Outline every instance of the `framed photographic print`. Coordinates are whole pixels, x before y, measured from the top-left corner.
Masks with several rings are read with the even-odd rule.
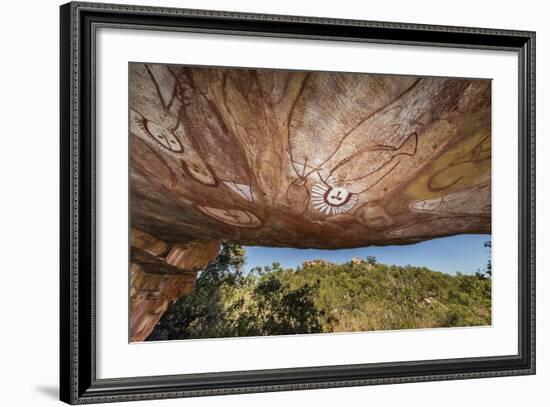
[[[85,3],[61,5],[61,400],[72,404],[457,379],[535,374],[535,33],[518,31]]]

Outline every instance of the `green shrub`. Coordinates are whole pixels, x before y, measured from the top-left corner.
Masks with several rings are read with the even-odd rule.
[[[433,271],[423,267],[383,265],[372,258],[362,263],[352,262],[341,264],[320,263],[292,269],[284,269],[277,263],[267,267],[257,268],[246,274],[242,270],[245,260],[245,250],[237,245],[225,243],[216,261],[199,275],[194,292],[175,301],[159,322],[148,340],[275,335],[380,330],[491,325],[491,275],[487,273],[474,275],[451,275]]]

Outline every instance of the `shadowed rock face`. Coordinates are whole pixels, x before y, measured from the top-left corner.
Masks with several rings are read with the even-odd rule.
[[[130,300],[130,341],[143,341],[148,337],[172,301],[182,296],[190,294],[194,288],[198,272],[204,268],[217,257],[220,247],[220,241],[194,242],[184,245],[173,245],[170,249],[168,244],[143,231],[132,228],[131,235]]]
[[[491,81],[360,74],[350,74],[243,69],[195,68],[176,66],[132,64],[130,70],[131,222],[133,226],[171,244],[228,239],[245,245],[288,246],[307,248],[335,248],[412,243],[436,237],[464,233],[490,233],[491,103]]]

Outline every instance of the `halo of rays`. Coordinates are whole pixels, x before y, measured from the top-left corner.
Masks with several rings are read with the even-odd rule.
[[[326,201],[325,197],[330,191],[334,187],[321,183],[315,183],[312,187],[311,199],[314,207],[318,211],[327,215],[340,215],[345,213],[349,211],[354,207],[358,200],[358,197],[350,192],[348,192],[350,195],[349,199],[342,205],[334,205]]]

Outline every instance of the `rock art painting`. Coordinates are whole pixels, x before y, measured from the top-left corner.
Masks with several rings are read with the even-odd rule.
[[[129,71],[130,210],[132,229],[163,242],[167,248],[227,240],[240,244],[302,248],[334,249],[379,245],[407,244],[459,233],[491,233],[491,80],[356,73],[296,71],[131,63]],[[155,293],[155,307],[165,309],[165,294]],[[140,264],[136,276],[147,272],[147,265]],[[178,258],[178,264],[191,264],[183,258]],[[174,271],[174,266],[169,264],[164,269]]]
[[[132,225],[163,240],[179,244],[223,238],[250,245],[261,242],[277,246],[332,248],[405,243],[462,232],[489,233],[490,227],[491,95],[491,80],[343,73],[201,67],[132,63],[130,67],[129,119],[131,152],[131,199]],[[469,215],[458,222],[440,222],[441,215],[448,217]]]
[[[332,214],[337,215],[345,213],[352,209],[358,200],[357,196],[349,191],[344,187],[322,183],[315,183],[312,188],[312,203],[320,212],[328,215]]]

